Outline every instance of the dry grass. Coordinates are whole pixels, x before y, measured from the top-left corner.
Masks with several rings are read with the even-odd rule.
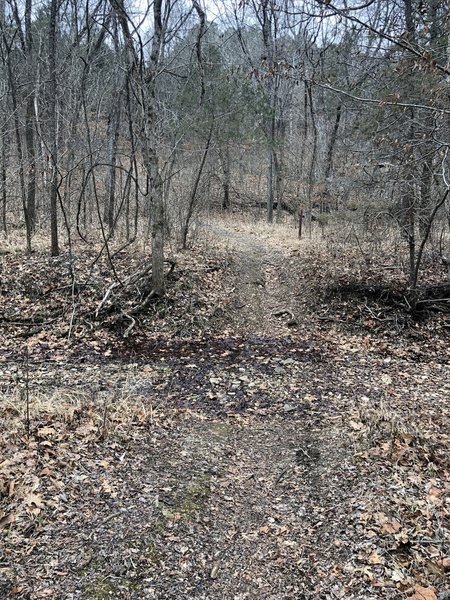
[[[38,389],[30,394],[28,404],[30,419],[31,433],[35,434],[45,424],[57,422],[61,425],[68,426],[82,415],[88,416],[92,423],[92,428],[100,434],[125,432],[127,427],[132,422],[144,423],[152,421],[157,415],[151,398],[145,397],[134,392],[135,384],[128,386],[124,384],[124,388],[112,395],[110,391],[98,392],[94,390],[78,390],[61,388],[54,390],[47,388]],[[2,428],[8,437],[26,434],[26,425],[27,403],[25,395],[22,388],[18,387],[0,396],[0,409],[2,416]]]

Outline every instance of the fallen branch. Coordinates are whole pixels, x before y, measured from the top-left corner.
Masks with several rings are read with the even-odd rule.
[[[291,319],[291,320],[295,320],[294,314],[288,309],[285,308],[272,312],[272,316],[276,317],[280,317],[284,315],[289,315]]]
[[[437,299],[425,299],[417,301],[417,305],[421,304],[430,303],[439,303],[443,302],[445,303],[450,302],[450,298],[439,298]]]
[[[149,305],[151,300],[156,296],[156,293],[154,289],[150,291],[150,292],[146,297],[143,302],[136,306],[131,312],[131,314],[136,314],[142,312]]]
[[[98,318],[99,313],[109,297],[111,293],[115,288],[119,286],[119,282],[114,282],[107,290],[103,298],[99,304],[95,312],[95,318]]]
[[[117,317],[123,317],[129,320],[130,323],[124,333],[124,338],[128,337],[136,324],[135,316],[144,311],[156,296],[154,288],[147,294],[147,282],[150,278],[152,268],[151,264],[147,263],[140,268],[123,281],[123,283],[115,282],[108,287],[97,307],[94,314],[95,319],[98,319],[103,310],[104,312],[108,302],[110,307]],[[165,260],[169,267],[166,277],[170,275],[174,270],[177,262],[172,258]],[[136,287],[133,293],[138,303],[131,302],[131,307],[129,302],[126,298],[127,290]],[[121,305],[125,305],[126,300],[127,310],[122,310]],[[144,296],[143,300],[139,301]]]
[[[130,333],[134,327],[136,323],[136,320],[131,316],[123,311],[122,310],[122,314],[123,316],[131,321],[130,325],[128,326],[123,335],[124,338],[127,338]]]

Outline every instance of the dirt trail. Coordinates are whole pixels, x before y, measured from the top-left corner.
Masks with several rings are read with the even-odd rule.
[[[301,308],[300,292],[295,286],[291,270],[294,261],[293,254],[299,248],[293,231],[291,240],[280,240],[272,236],[270,230],[253,228],[249,225],[241,226],[214,222],[211,226],[215,236],[232,249],[237,269],[232,303],[235,325],[251,334],[269,335],[273,336],[286,334],[290,327],[296,327],[301,316],[299,312]]]

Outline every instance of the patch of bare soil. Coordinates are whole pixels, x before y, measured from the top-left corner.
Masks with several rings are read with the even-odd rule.
[[[3,433],[0,468],[1,598],[99,599],[103,598],[148,599],[373,599],[447,600],[450,596],[448,577],[450,567],[449,346],[442,340],[412,340],[407,348],[389,338],[353,335],[315,328],[302,309],[305,300],[296,264],[296,246],[267,232],[255,238],[245,229],[218,222],[214,233],[232,269],[216,258],[214,305],[223,309],[224,331],[205,330],[201,337],[156,336],[143,329],[124,337],[89,338],[66,349],[46,332],[46,339],[31,345],[28,367],[17,359],[15,343],[8,341],[1,355]],[[189,317],[166,307],[160,320],[186,324]],[[200,272],[206,283],[212,274]],[[99,290],[94,307],[104,297]],[[209,315],[206,299],[201,312]]]
[[[280,239],[272,227],[263,228],[246,223],[245,227],[224,222],[214,222],[211,227],[217,239],[231,248],[235,268],[230,306],[232,326],[239,331],[246,331],[251,334],[274,335],[285,335],[300,325],[301,320],[304,326],[307,321],[302,317],[304,299],[296,285],[297,260],[295,253],[298,249],[294,231],[290,231],[290,239]]]

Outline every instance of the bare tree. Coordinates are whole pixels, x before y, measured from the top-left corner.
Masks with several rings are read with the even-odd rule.
[[[51,239],[51,256],[59,256],[58,225],[58,192],[59,184],[58,161],[58,143],[57,120],[57,67],[56,63],[57,47],[57,24],[59,8],[59,0],[51,0],[48,34],[48,63],[49,75],[47,93],[48,117],[48,134],[49,140],[48,144],[50,155],[51,169],[50,192],[50,217]]]

